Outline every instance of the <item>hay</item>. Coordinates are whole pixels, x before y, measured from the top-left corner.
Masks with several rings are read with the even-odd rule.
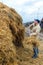
[[[17,56],[16,51],[15,45],[18,46],[23,46],[22,42],[24,38],[24,26],[22,24],[22,18],[21,17],[14,9],[10,8],[7,6],[1,3],[0,4],[0,65],[18,65],[18,63],[16,57]]]
[[[0,65],[12,65],[10,64],[14,65],[12,64],[16,65],[17,63],[16,58],[16,50],[12,43],[11,42],[7,42],[3,41],[5,42],[0,43]],[[7,40],[6,39],[6,41],[7,41]],[[16,64],[15,63],[16,61]]]
[[[37,46],[41,45],[40,44],[40,40],[37,38],[33,36],[29,37],[25,37],[23,43],[24,48],[28,48],[32,49],[34,44]]]

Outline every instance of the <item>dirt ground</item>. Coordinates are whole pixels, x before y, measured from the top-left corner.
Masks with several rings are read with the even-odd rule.
[[[27,48],[17,48],[17,52],[18,56],[17,58],[19,61],[19,65],[43,65],[43,41],[41,41],[39,48],[39,53],[38,58],[34,59],[32,58],[33,52],[31,49]]]

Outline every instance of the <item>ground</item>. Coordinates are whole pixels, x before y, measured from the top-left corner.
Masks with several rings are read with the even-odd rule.
[[[17,57],[18,60],[19,58],[19,65],[43,65],[43,39],[40,43],[39,49],[39,53],[38,58],[34,59],[32,57],[33,54],[31,49],[25,48],[17,48],[18,59]]]

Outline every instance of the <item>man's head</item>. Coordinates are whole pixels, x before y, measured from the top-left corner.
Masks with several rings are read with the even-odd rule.
[[[35,19],[34,22],[35,25],[39,24],[41,22],[37,19]]]

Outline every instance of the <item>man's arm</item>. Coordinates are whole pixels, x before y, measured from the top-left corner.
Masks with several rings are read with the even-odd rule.
[[[34,23],[32,23],[29,27],[29,28],[31,31],[34,25]]]

